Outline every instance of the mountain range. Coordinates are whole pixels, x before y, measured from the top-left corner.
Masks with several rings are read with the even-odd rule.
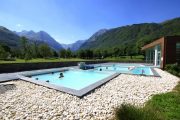
[[[139,49],[145,44],[146,44],[158,38],[163,36],[174,35],[180,35],[180,17],[165,21],[161,23],[145,23],[129,25],[124,26],[110,29],[102,29],[96,32],[89,38],[85,40],[79,40],[71,44],[61,44],[59,43],[52,37],[47,33],[43,31],[35,32],[31,30],[31,31],[14,32],[2,26],[0,26],[0,44],[4,44],[9,46],[12,47],[18,47],[20,44],[20,37],[23,36],[27,37],[30,41],[33,41],[45,43],[55,50],[58,51],[61,49],[66,49],[70,48],[72,51],[76,51],[80,49],[104,49],[109,50],[114,48],[115,47],[126,49],[126,48],[135,49],[133,50]]]
[[[158,38],[163,36],[180,35],[180,17],[165,21],[161,23],[145,23],[129,25],[115,28],[101,31],[97,34],[96,33],[85,42],[84,42],[80,48],[81,49],[110,49],[116,47],[120,48],[124,48],[131,47],[131,49],[137,49],[142,47],[143,45],[148,43]]]
[[[35,41],[42,42],[47,44],[53,49],[57,51],[61,49],[62,49],[64,48],[60,45],[62,44],[60,44],[52,37],[47,33],[43,31],[35,32],[31,30],[32,31],[27,31],[23,30],[22,32],[15,32],[16,34],[20,36],[24,36],[30,40],[34,41],[35,43]]]
[[[74,51],[78,50],[81,45],[82,44],[87,40],[79,40],[74,43],[70,44],[61,44],[59,43],[52,37],[47,33],[43,31],[35,32],[31,30],[29,31],[24,30],[20,32],[12,31],[2,26],[0,26],[0,44],[4,44],[8,46],[13,48],[21,46],[20,45],[20,37],[25,36],[23,37],[29,38],[27,39],[31,42],[35,42],[39,44],[45,43],[47,44],[53,49],[57,51],[61,50],[62,49],[66,49],[70,48],[73,52]]]
[[[7,45],[12,48],[18,47],[18,46],[20,43],[19,39],[20,41],[20,37],[16,34],[13,32],[2,26],[0,26],[0,44],[4,44]]]
[[[85,41],[86,43],[86,40],[79,40],[71,44],[61,44],[64,49],[68,49],[68,48],[72,51],[77,51],[81,46]]]

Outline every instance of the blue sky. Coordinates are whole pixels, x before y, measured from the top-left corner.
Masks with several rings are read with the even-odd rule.
[[[77,40],[83,40],[89,38],[92,34],[100,29],[107,28],[112,28],[130,24],[138,23],[151,22],[159,22],[176,17],[180,17],[180,0],[0,0],[0,26],[3,26],[15,31],[27,30],[31,30],[38,31],[42,30],[47,32],[60,43],[71,43]]]

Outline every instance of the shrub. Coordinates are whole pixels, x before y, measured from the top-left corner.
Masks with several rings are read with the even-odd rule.
[[[4,60],[7,59],[9,55],[9,53],[5,51],[3,47],[1,45],[0,47],[0,59],[3,59],[1,60],[5,59]]]
[[[177,63],[175,64],[169,64],[165,66],[165,70],[170,73],[172,74],[180,77],[180,67]]]
[[[122,105],[118,108],[115,110],[115,118],[113,119],[118,120],[164,120],[163,116],[161,116],[159,112],[154,110],[153,109],[149,107],[139,108],[131,105],[125,104]]]

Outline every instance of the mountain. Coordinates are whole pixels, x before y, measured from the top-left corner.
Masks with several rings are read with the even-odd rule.
[[[16,34],[18,34],[20,36],[24,36],[33,41],[43,42],[47,44],[52,48],[57,51],[60,51],[58,50],[62,49],[64,48],[60,45],[62,44],[60,44],[52,37],[47,33],[43,31],[35,32],[31,30],[32,31],[27,31],[23,30],[22,32],[16,32]]]
[[[10,47],[14,47],[12,48],[17,47],[18,47],[18,46],[20,42],[20,37],[13,32],[8,29],[4,27],[0,26],[0,44],[6,45]]]
[[[70,48],[70,50],[75,51],[77,51],[86,40],[79,40],[71,44],[61,44],[64,49],[66,49]]]
[[[180,17],[178,18],[173,19],[160,23],[146,23],[129,25],[115,28],[107,30],[104,30],[102,33],[100,29],[100,35],[98,30],[98,32],[97,32],[88,39],[80,48],[81,49],[112,49],[116,47],[120,48],[124,48],[131,47],[131,49],[136,49],[134,50],[140,49],[143,45],[148,43],[158,38],[163,36],[174,35],[180,35]]]
[[[83,41],[81,40],[71,44],[66,45],[66,44],[61,45],[56,41],[47,33],[43,31],[37,32],[31,31],[13,32],[4,27],[0,26],[0,44],[4,44],[9,46],[10,47],[18,47],[20,44],[20,36],[24,36],[28,38],[32,41],[36,41],[46,43],[52,48],[58,51],[60,49],[65,48],[65,49],[69,48],[73,51],[75,51],[79,49],[101,49],[112,50],[117,47],[124,50],[131,49],[135,51],[140,50],[140,49],[143,45],[148,43],[160,37],[165,36],[180,35],[180,17],[179,17],[177,18],[176,18],[159,23],[145,23],[129,25],[124,26],[110,29],[102,29],[93,34],[89,39]]]
[[[98,40],[96,38],[100,36],[108,31],[107,29],[102,29],[100,30],[95,33],[89,38],[87,42],[92,42]]]
[[[100,30],[95,33],[87,40],[79,40],[71,44],[60,44],[62,45],[64,49],[68,49],[69,48],[73,51],[77,51],[80,47],[81,49],[82,44],[83,46],[85,42],[87,45],[88,42],[92,42],[96,40],[97,37],[107,32],[109,30],[105,29],[102,29]]]
[[[73,43],[71,44],[65,44],[61,43],[61,46],[65,49],[66,49],[70,48],[70,50]]]

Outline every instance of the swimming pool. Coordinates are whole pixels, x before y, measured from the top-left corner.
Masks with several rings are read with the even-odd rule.
[[[100,64],[102,65],[97,65],[93,66],[95,67],[94,69],[86,70],[82,70],[75,68],[67,67],[69,68],[59,68],[55,70],[51,70],[49,69],[45,72],[39,71],[39,73],[37,72],[33,72],[23,75],[22,74],[19,78],[26,81],[51,88],[67,93],[75,95],[81,97],[98,87],[104,84],[117,76],[122,73],[138,75],[155,76],[155,71],[150,67],[139,64]],[[62,76],[64,77],[60,77],[60,73]]]
[[[82,70],[75,68],[70,68],[70,67],[66,69],[60,69],[53,71],[55,70],[49,70],[45,72],[41,71],[34,73],[36,72],[27,72],[26,74],[20,75],[19,76],[20,79],[40,85],[55,89],[60,91],[81,97],[88,93],[89,92],[102,85],[119,75],[119,73],[114,72],[110,71],[106,71],[88,70]],[[64,76],[60,78],[60,74]]]
[[[69,88],[77,90],[80,90],[92,84],[97,82],[110,76],[114,74],[114,72],[99,72],[92,70],[85,71],[81,70],[74,70],[70,69],[72,70],[67,70],[65,71],[52,73],[36,75],[30,77],[33,78],[33,79],[45,82],[50,82],[48,83],[52,84]],[[59,79],[60,73],[62,73],[64,77],[60,78]]]
[[[137,75],[145,75],[150,76],[154,75],[153,71],[152,71],[151,67],[146,66],[139,64],[114,64],[110,65],[105,65],[97,66],[96,65],[95,70],[102,71],[112,71],[120,73],[134,74]]]

